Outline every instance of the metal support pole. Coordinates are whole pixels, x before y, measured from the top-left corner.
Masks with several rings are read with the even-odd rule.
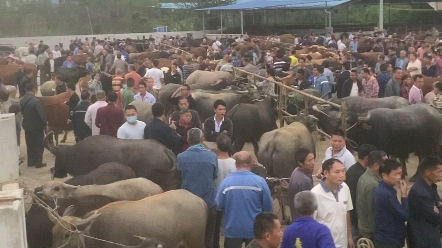
[[[382,0],[380,0],[379,9],[379,31],[382,31],[384,29],[383,24],[383,13],[384,1]]]
[[[203,12],[202,24],[203,26],[203,34],[205,34],[205,30],[206,32],[205,27],[205,12]]]
[[[220,27],[221,31],[221,34],[223,34],[223,13],[224,12],[220,11],[220,17],[221,23]]]
[[[87,15],[88,13],[88,19],[91,31],[92,36],[94,34],[92,25],[90,15],[88,6],[86,4]]]
[[[240,11],[240,15],[241,23],[240,21],[241,25],[241,35],[245,34],[244,33],[244,25],[243,14],[243,10]]]

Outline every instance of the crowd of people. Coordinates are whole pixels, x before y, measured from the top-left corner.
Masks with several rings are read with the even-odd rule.
[[[251,172],[254,162],[250,153],[242,151],[230,156],[233,122],[226,117],[226,103],[222,100],[216,100],[213,106],[214,114],[202,123],[186,79],[195,70],[209,70],[208,61],[197,57],[197,68],[192,65],[193,59],[189,56],[181,68],[175,61],[166,75],[158,67],[158,60],[144,59],[137,67],[128,60],[128,55],[120,49],[114,57],[112,47],[125,47],[122,41],[78,40],[71,41],[68,53],[60,52],[57,45],[52,52],[43,42],[39,54],[31,53],[25,60],[29,63],[36,63],[44,77],[51,77],[57,82],[56,93],[68,92],[71,97],[66,103],[69,107],[76,142],[95,135],[107,135],[122,139],[154,139],[177,154],[177,169],[180,179],[180,187],[200,196],[206,203],[208,210],[205,244],[207,248],[219,247],[221,224],[223,223],[224,248],[240,248],[245,243],[247,248],[332,247],[354,247],[359,238],[371,239],[376,247],[404,247],[406,237],[409,247],[440,247],[441,206],[436,184],[442,178],[442,162],[439,158],[429,157],[422,160],[418,167],[418,179],[409,192],[401,177],[402,168],[398,162],[387,158],[387,154],[370,145],[360,145],[357,161],[345,147],[345,139],[342,131],[331,134],[331,147],[327,149],[322,165],[316,175],[321,181],[313,186],[315,159],[314,152],[303,148],[295,152],[297,168],[293,171],[289,185],[289,202],[293,223],[282,233],[280,221],[272,213],[273,207],[270,190],[265,179]],[[335,77],[327,60],[321,65],[313,65],[311,56],[297,58],[295,49],[288,54],[282,49],[262,52],[257,44],[243,55],[233,49],[233,42],[244,42],[244,36],[238,38],[216,39],[212,45],[206,45],[207,39],[202,44],[210,54],[221,59],[215,70],[232,72],[234,67],[243,67],[249,71],[266,70],[268,79],[296,77],[293,86],[299,89],[315,88],[324,96],[336,93],[337,97],[360,96],[371,98],[401,96],[412,104],[422,102],[439,106],[442,82],[435,83],[433,92],[422,96],[423,76],[430,72],[437,77],[441,72],[442,61],[432,48],[422,44],[408,47],[390,47],[388,56],[378,55],[378,62],[374,68],[351,58],[343,63],[342,72]],[[0,91],[0,100],[7,91],[10,103],[8,108],[2,101],[2,112],[22,113],[27,151],[28,166],[43,167],[44,133],[48,131],[47,121],[41,102],[36,98],[37,86],[31,82],[32,71],[23,69],[23,64],[10,57],[11,62],[20,65],[16,77],[16,86],[9,86]],[[53,75],[57,67],[76,68],[71,56],[90,52],[98,59],[95,65],[89,59],[86,67],[92,76],[87,88],[77,96],[75,82],[63,82],[62,78]],[[176,101],[177,109],[166,120],[164,107],[155,97],[165,83],[179,84],[181,95]],[[152,103],[153,120],[147,123],[138,120],[138,108],[129,104],[133,101]],[[295,45],[314,43],[334,44],[333,37],[327,35],[313,40],[310,36],[295,38]],[[100,81],[100,71],[113,72],[112,91],[105,92]],[[267,94],[276,94],[275,85],[270,81],[258,84]],[[216,142],[218,155],[203,147],[203,141]],[[357,46],[357,34],[351,34],[350,50]],[[173,37],[162,41],[174,46],[176,41]],[[341,39],[336,44],[338,50],[345,50]],[[60,64],[54,60],[64,56],[66,60]],[[401,196],[400,202],[394,187],[399,187]],[[377,43],[373,50],[387,49]],[[16,98],[18,88],[20,99]]]

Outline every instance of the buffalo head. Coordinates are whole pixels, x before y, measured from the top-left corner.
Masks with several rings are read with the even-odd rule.
[[[294,122],[299,122],[303,124],[310,132],[317,130],[317,125],[319,120],[315,116],[311,115],[304,114],[302,111],[299,115],[295,116],[291,116],[287,118],[286,119],[287,124],[289,125],[293,123]]]
[[[331,105],[327,104],[317,104],[312,107],[312,109],[314,112],[314,116],[318,118],[318,125],[324,132],[329,133],[333,132],[335,130],[340,127],[342,114],[341,111],[334,109]]]
[[[51,181],[44,184],[43,183],[42,190],[38,193],[48,198],[67,198],[72,197],[74,192],[78,189],[78,187],[64,183],[60,181]]]
[[[56,225],[52,228],[53,236],[53,247],[62,247],[69,248],[84,247],[84,237],[81,232],[83,232],[86,228],[90,226],[93,221],[97,219],[101,215],[95,212],[85,219],[77,218],[79,217],[65,216],[59,218],[55,216],[50,212],[48,212],[49,219]]]

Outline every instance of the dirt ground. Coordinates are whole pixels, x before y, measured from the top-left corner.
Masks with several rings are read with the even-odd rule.
[[[45,149],[43,157],[43,161],[48,164],[46,167],[37,169],[33,167],[27,167],[26,159],[20,166],[21,178],[27,185],[30,188],[34,188],[46,182],[51,180],[51,176],[49,170],[51,168],[54,166],[55,158],[49,151]],[[325,150],[330,146],[330,140],[323,141],[319,141],[319,137],[315,136],[316,144],[316,161],[315,172],[319,167],[324,157]],[[410,175],[414,175],[417,167],[418,158],[413,155],[410,155],[407,166],[408,171]],[[24,137],[24,133],[22,131],[20,152],[22,157],[26,157],[26,149]],[[70,132],[67,140],[64,145],[71,145],[75,144],[74,136],[72,132]],[[274,208],[274,212],[280,216],[281,212],[279,206],[275,200]],[[253,154],[253,146],[249,143],[243,148]],[[439,194],[441,194],[442,183],[439,187]],[[314,179],[315,186],[318,182],[318,179]],[[221,238],[221,244],[223,244],[223,238]],[[220,247],[223,248],[223,245]]]

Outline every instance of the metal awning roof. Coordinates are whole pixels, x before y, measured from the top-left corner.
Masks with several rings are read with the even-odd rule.
[[[205,10],[203,11],[212,10],[242,10],[265,9],[274,9],[279,8],[284,9],[325,9],[334,7],[352,1],[350,0],[290,0],[292,1],[284,0],[249,0],[249,1],[233,4],[215,7],[205,8],[196,10]]]

